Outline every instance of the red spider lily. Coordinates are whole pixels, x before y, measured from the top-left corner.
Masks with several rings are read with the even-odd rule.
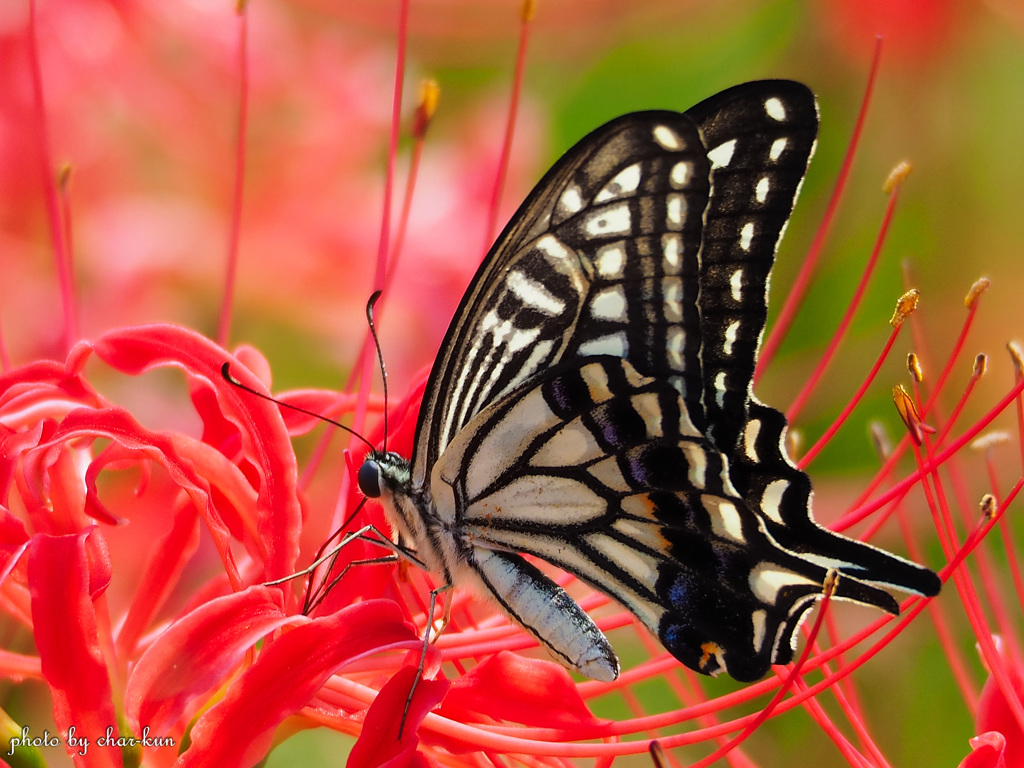
[[[107,277],[108,292],[81,307],[93,341],[79,341],[69,329],[64,363],[38,359],[0,375],[0,605],[19,637],[0,653],[2,675],[13,682],[36,681],[49,690],[59,746],[79,765],[253,765],[296,730],[320,725],[358,738],[348,761],[352,766],[485,764],[507,758],[537,765],[645,752],[653,738],[667,748],[690,747],[667,759],[754,765],[742,742],[767,719],[801,708],[852,765],[886,764],[885,751],[871,728],[862,667],[927,611],[978,731],[965,765],[1015,764],[1024,727],[1019,681],[1019,634],[1006,614],[1008,581],[1019,587],[1012,539],[1006,538],[1008,569],[993,558],[989,536],[1020,489],[1020,469],[986,455],[988,473],[972,470],[979,457],[963,449],[1021,397],[1019,382],[965,427],[960,418],[982,372],[976,368],[958,402],[944,412],[979,302],[976,295],[944,365],[928,360],[920,311],[908,320],[927,376],[901,395],[901,410],[916,437],[884,451],[883,466],[856,501],[819,504],[819,516],[867,541],[895,516],[912,558],[937,564],[955,585],[938,601],[908,600],[902,618],[850,618],[828,602],[807,632],[802,659],[770,679],[728,691],[685,670],[606,598],[563,576],[559,579],[624,650],[625,671],[615,683],[575,682],[560,666],[532,657],[533,639],[458,590],[451,598],[452,622],[422,656],[423,633],[438,627],[440,614],[428,616],[429,578],[409,566],[365,566],[347,573],[307,617],[293,587],[267,586],[305,565],[304,536],[319,536],[329,509],[309,488],[340,473],[319,455],[299,461],[291,440],[313,429],[315,420],[256,398],[227,383],[219,372],[225,360],[242,383],[262,392],[270,388],[270,364],[252,347],[231,352],[181,325],[131,326],[141,317],[190,316],[155,274],[202,286],[220,271],[192,271],[219,236],[207,197],[231,199],[243,280],[275,285],[276,302],[302,295],[317,309],[301,320],[313,327],[352,321],[367,291],[370,258],[355,259],[344,280],[330,279],[338,265],[327,257],[282,270],[280,253],[370,252],[379,183],[356,148],[384,133],[383,79],[356,65],[339,68],[326,40],[304,32],[298,44],[271,24],[254,24],[241,106],[284,103],[295,72],[279,60],[254,54],[280,43],[320,52],[300,59],[311,80],[335,88],[339,99],[315,118],[332,140],[301,142],[285,163],[255,163],[271,151],[237,137],[239,155],[261,170],[254,178],[218,179],[217,193],[191,190],[168,162],[174,195],[188,210],[131,204],[139,169],[111,150],[91,156],[68,138],[93,129],[81,74],[58,48],[42,48],[48,111],[35,111],[31,86],[10,93],[24,120],[53,128],[54,142],[94,163],[81,199],[39,182],[32,162],[46,142],[36,133],[4,158],[3,199],[17,213],[24,192],[53,201],[50,233],[71,266],[70,210],[87,233],[79,274]],[[501,154],[494,142],[461,154],[450,146],[433,148],[466,181],[456,186],[426,158],[422,186],[434,192],[403,237],[418,258],[380,262],[395,291],[386,298],[387,321],[410,329],[405,347],[387,345],[397,381],[412,381],[454,307],[500,196],[491,173]],[[154,43],[154,22],[183,27],[199,47],[183,70],[210,74],[209,91],[194,91],[174,77],[140,107],[166,121],[186,178],[216,160],[207,138],[225,130],[212,116],[184,122],[174,104],[232,103],[236,21],[227,14],[173,18],[160,3],[82,3],[94,31],[119,55],[81,59],[104,75],[121,74],[126,94],[146,93]],[[320,389],[281,393],[281,401],[326,414],[378,419],[382,405],[362,387],[363,399]],[[389,447],[408,453],[424,378],[389,413]],[[149,388],[140,375],[167,366],[185,372],[187,406]],[[991,675],[980,695],[956,640],[963,633],[963,612]],[[49,318],[17,331],[23,360],[58,347]],[[0,721],[9,748],[31,760],[32,748],[14,739],[39,735],[43,726]],[[337,567],[386,555],[376,544],[354,539],[339,553]],[[20,249],[40,235],[45,217],[31,215],[9,230]],[[198,429],[148,427],[155,410],[197,420]],[[893,344],[907,337],[895,328],[878,365],[848,402],[857,409]],[[41,13],[38,30],[57,36],[67,18],[51,3]],[[427,237],[452,208],[479,227],[445,227],[445,238]],[[336,517],[344,519],[361,502],[346,474]],[[18,296],[19,316],[39,317],[40,288]],[[472,135],[499,135],[504,116],[489,109]],[[137,398],[129,408],[100,393],[112,382]],[[847,417],[846,411],[800,462],[810,464]],[[379,511],[367,506],[357,520],[384,530]],[[369,44],[350,56],[362,63],[381,60]],[[101,37],[106,12],[114,13],[116,35]],[[982,515],[972,513],[982,493],[993,494]],[[131,245],[144,232],[150,260]],[[21,52],[21,28],[4,43]],[[923,524],[925,510],[933,514],[935,536]],[[382,258],[396,253],[382,237]],[[421,311],[424,292],[436,311]],[[353,220],[337,227],[338,209]],[[192,237],[160,237],[181,229]],[[175,241],[170,256],[159,241]]]
[[[295,571],[301,518],[297,488],[297,465],[285,423],[275,406],[240,391],[220,376],[220,364],[231,356],[196,333],[173,326],[150,326],[107,333],[94,342],[77,344],[64,364],[37,362],[0,376],[0,422],[3,426],[4,599],[9,611],[33,632],[39,661],[29,676],[45,680],[54,698],[54,718],[60,732],[94,740],[93,756],[73,754],[79,764],[119,764],[121,744],[102,745],[103,733],[147,749],[156,738],[166,754],[146,755],[156,762],[171,763],[192,718],[190,762],[226,752],[218,764],[249,765],[261,759],[282,720],[308,704],[335,670],[382,649],[419,647],[419,641],[392,601],[366,601],[312,620],[296,614],[295,594],[258,585]],[[168,364],[186,371],[194,405],[205,426],[203,439],[146,429],[128,412],[104,399],[90,386],[83,370],[91,354],[132,376]],[[127,573],[106,543],[105,526],[140,523],[130,501],[113,509],[101,499],[96,476],[111,466],[140,468],[143,479],[159,467],[171,481],[160,496],[172,520],[165,533],[134,545],[146,549],[144,557],[126,560]],[[195,556],[201,526],[214,542],[223,575],[210,581],[158,636],[146,636]],[[106,593],[115,575],[135,582],[131,601],[112,623]],[[8,676],[23,674],[24,662],[14,655],[5,664]],[[238,362],[238,375],[252,387],[260,384]],[[231,743],[220,738],[227,732],[239,737]],[[255,657],[252,644],[265,641]],[[220,688],[216,705],[208,700]]]

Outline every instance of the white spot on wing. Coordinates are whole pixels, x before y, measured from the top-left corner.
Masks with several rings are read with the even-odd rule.
[[[668,233],[662,236],[662,248],[664,260],[664,271],[668,274],[677,275],[681,270],[681,261],[682,257],[681,250],[682,245],[680,234]]]
[[[707,156],[711,163],[711,168],[715,169],[728,166],[732,159],[736,145],[736,140],[732,139],[712,149],[708,152]]]
[[[594,198],[594,203],[601,203],[630,195],[636,192],[641,179],[641,168],[639,162],[623,169],[614,177],[607,184]]]
[[[678,189],[687,186],[693,171],[693,166],[691,162],[687,161],[681,161],[674,165],[670,174],[670,183],[673,187]]]
[[[600,275],[607,278],[622,276],[625,259],[625,255],[622,243],[614,243],[603,247],[598,250],[596,256],[597,269]]]
[[[703,490],[706,485],[707,458],[705,453],[701,447],[695,443],[687,441],[679,442],[680,447],[685,455],[688,467],[688,479],[696,490]]]
[[[681,327],[674,326],[669,329],[666,340],[666,350],[670,367],[677,370],[683,370],[683,354],[685,343],[685,333]]]
[[[723,353],[728,356],[732,354],[732,347],[736,340],[738,330],[741,322],[737,320],[731,323],[727,328],[724,335]]]
[[[753,419],[746,424],[744,435],[744,448],[745,454],[751,461],[756,462],[760,460],[757,452],[756,445],[757,438],[761,427],[761,421],[758,419]]]
[[[653,130],[653,137],[656,143],[665,149],[670,150],[678,150],[682,148],[684,144],[680,136],[673,130],[667,126],[663,125],[658,125]]]
[[[766,633],[766,619],[767,615],[765,610],[761,609],[752,612],[751,617],[753,628],[753,647],[759,651],[764,642]]]
[[[683,194],[669,194],[666,199],[666,214],[667,222],[666,226],[670,229],[678,230],[682,229],[684,219],[686,212],[686,200]]]
[[[600,291],[594,298],[590,306],[591,315],[596,318],[626,322],[626,300],[621,284]]]
[[[643,419],[649,439],[655,439],[663,436],[663,413],[658,395],[652,392],[633,396],[630,401],[635,412]]]
[[[734,503],[726,499],[714,496],[703,496],[701,501],[710,518],[713,532],[720,537],[739,543],[745,543],[740,515]]]
[[[716,391],[715,400],[719,408],[724,408],[724,397],[726,390],[726,373],[723,371],[719,371],[715,377],[714,382]]]
[[[682,281],[678,278],[667,278],[662,279],[662,287],[665,319],[673,323],[677,323],[682,321]]]
[[[628,234],[631,229],[631,219],[629,207],[626,203],[620,203],[595,211],[587,216],[584,228],[586,233],[591,236],[602,236],[612,234]]]
[[[579,350],[580,356],[591,356],[606,355],[620,357],[625,357],[628,349],[628,344],[624,333],[615,333],[603,336],[587,341],[580,345]]]
[[[631,485],[624,477],[616,457],[610,456],[604,459],[591,464],[587,470],[592,477],[612,491],[622,493],[627,492],[631,489]]]
[[[780,524],[784,524],[781,516],[780,505],[783,494],[789,486],[789,482],[784,479],[777,479],[767,485],[762,495],[761,502],[761,511],[770,519]]]
[[[733,300],[737,302],[741,301],[742,296],[743,274],[742,269],[737,269],[732,275],[730,279],[731,296]]]
[[[765,105],[765,111],[770,117],[777,121],[783,121],[786,117],[786,111],[784,106],[780,99],[773,97],[766,100]]]
[[[763,204],[766,200],[770,187],[770,180],[765,176],[758,181],[755,191],[755,195],[757,202]]]
[[[560,206],[565,213],[572,214],[579,212],[583,207],[583,203],[579,187],[575,185],[571,185],[564,190],[559,201]]]
[[[748,222],[741,228],[740,239],[740,248],[744,251],[748,251],[750,247],[754,233],[754,222]]]
[[[770,149],[769,156],[772,161],[776,161],[780,158],[788,143],[788,139],[784,138],[779,138],[774,141]]]
[[[613,396],[609,386],[609,379],[607,373],[603,365],[591,363],[584,366],[580,369],[580,373],[588,388],[588,393],[592,401],[596,403],[600,403],[612,398]]]

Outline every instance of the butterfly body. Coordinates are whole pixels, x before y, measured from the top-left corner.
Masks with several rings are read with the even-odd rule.
[[[769,273],[816,140],[817,112],[814,97],[804,86],[785,80],[738,85],[683,113],[649,112],[626,115],[596,130],[568,152],[540,182],[485,259],[456,313],[426,388],[411,462],[393,453],[372,452],[360,472],[360,488],[382,501],[390,523],[445,585],[466,586],[495,601],[565,665],[599,681],[615,679],[619,664],[610,644],[586,613],[521,553],[531,554],[582,579],[625,605],[680,661],[701,672],[752,680],[791,658],[800,619],[819,597],[828,569],[840,570],[837,596],[897,613],[898,604],[880,585],[930,595],[938,591],[938,578],[925,568],[823,529],[810,518],[810,482],[785,454],[786,417],[752,397],[751,381],[766,314]]]

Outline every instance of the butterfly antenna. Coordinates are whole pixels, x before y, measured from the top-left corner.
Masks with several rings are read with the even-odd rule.
[[[322,414],[277,399],[271,396],[256,390],[244,384],[230,373],[230,362],[225,362],[221,368],[221,374],[226,381],[236,387],[259,398],[266,400],[280,407],[290,409],[333,425],[349,433],[360,440],[373,452],[374,446],[364,436],[347,426]]]
[[[379,368],[382,380],[384,404],[383,413],[383,432],[382,451],[387,453],[387,442],[389,433],[388,422],[388,392],[386,368],[373,315],[375,304],[381,295],[382,291],[378,290],[372,294],[367,303],[366,314],[369,329],[377,355]]]

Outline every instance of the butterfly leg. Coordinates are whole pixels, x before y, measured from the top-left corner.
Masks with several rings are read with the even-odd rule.
[[[346,535],[335,547],[325,552],[322,546],[313,562],[305,568],[287,576],[264,583],[264,586],[275,586],[299,577],[311,575],[323,564],[331,562],[328,572],[342,550],[354,541],[363,541],[391,551],[392,554],[377,558],[370,558],[352,561],[326,584],[322,584],[314,590],[311,583],[308,587],[303,608],[303,614],[307,614],[314,609],[349,570],[352,566],[388,563],[404,560],[408,561],[421,568],[425,567],[414,551],[393,542],[386,535],[373,525],[367,525]]]
[[[398,732],[398,739],[402,738],[404,728],[415,691],[422,677],[430,645],[437,639],[447,626],[450,620],[451,600],[446,598],[445,615],[441,626],[431,639],[431,631],[433,627],[433,617],[439,595],[449,592],[453,586],[449,583],[431,590],[429,604],[427,612],[427,624],[424,630],[422,647],[416,675],[413,680],[403,711]]]

